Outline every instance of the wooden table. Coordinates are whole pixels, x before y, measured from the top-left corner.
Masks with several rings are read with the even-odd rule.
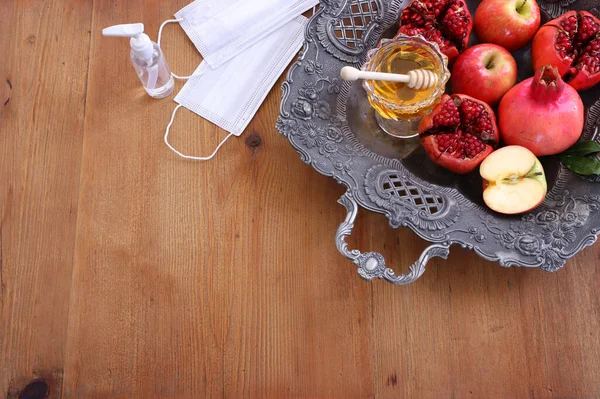
[[[153,38],[160,23],[190,1],[127,0],[1,0],[0,5],[0,396],[15,397],[27,386],[21,397],[38,398],[48,384],[51,398],[194,398],[207,397],[308,398],[600,398],[600,246],[587,250],[554,275],[537,270],[504,269],[456,247],[447,262],[433,261],[424,277],[412,286],[397,287],[381,282],[366,283],[357,277],[355,267],[338,254],[332,239],[346,211],[336,203],[344,188],[304,165],[290,145],[274,129],[279,104],[279,82],[242,137],[230,140],[211,163],[185,162],[168,150],[161,138],[174,106],[172,99],[157,101],[145,95],[129,63],[127,40],[101,37],[101,28],[117,23],[144,21]],[[350,246],[382,252],[399,271],[414,261],[426,244],[407,231],[391,229],[382,215],[361,213]],[[208,153],[226,134],[189,111],[181,111],[173,128],[173,143],[190,153]],[[180,28],[169,25],[162,44],[173,71],[183,74],[193,71],[201,59]]]

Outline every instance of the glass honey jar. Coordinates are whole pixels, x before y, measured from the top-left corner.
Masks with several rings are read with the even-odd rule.
[[[430,42],[419,36],[398,35],[393,39],[383,39],[377,48],[369,51],[366,64],[362,67],[362,71],[405,74],[412,70],[421,69],[433,71],[438,76],[438,84],[428,89],[420,90],[409,88],[407,84],[387,81],[363,80],[363,86],[366,91],[370,103],[374,109],[376,119],[380,127],[387,133],[395,137],[404,138],[412,138],[418,135],[417,131],[418,123],[423,116],[429,113],[440,100],[445,90],[445,86],[450,77],[447,58],[439,49],[438,44]]]

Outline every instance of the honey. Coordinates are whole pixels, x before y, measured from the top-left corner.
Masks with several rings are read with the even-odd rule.
[[[369,51],[367,55],[367,61],[362,69],[371,72],[394,73],[407,74],[410,70],[421,69],[427,70],[437,75],[438,84],[428,89],[416,90],[409,88],[407,84],[395,82],[367,80],[363,81],[363,87],[367,93],[367,97],[374,110],[375,118],[380,128],[386,133],[397,138],[410,139],[418,136],[417,128],[420,119],[429,112],[441,99],[450,76],[447,57],[442,53],[437,45],[426,40],[421,36],[408,36],[400,34],[392,39],[382,39],[377,47]]]
[[[373,96],[368,97],[372,106],[384,117],[390,119],[409,119],[425,115],[434,107],[435,101],[426,107],[421,108],[417,106],[436,94],[439,88],[435,86],[425,90],[415,90],[410,88],[404,83],[384,81],[369,81],[373,89]],[[374,55],[371,61],[371,65],[375,66],[374,70],[378,72],[405,74],[412,70],[419,69],[430,70],[438,74],[442,71],[432,51],[425,47],[406,44],[393,43],[385,49]],[[443,81],[441,74],[438,80]],[[379,98],[376,102],[373,97]]]

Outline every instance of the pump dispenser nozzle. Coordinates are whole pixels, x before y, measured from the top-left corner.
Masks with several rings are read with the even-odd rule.
[[[131,38],[130,43],[132,49],[140,59],[148,60],[152,58],[153,45],[148,35],[144,34],[144,24],[140,23],[134,24],[125,24],[112,26],[104,29],[102,32],[104,36],[115,37],[127,37]]]
[[[158,45],[150,40],[149,36],[144,33],[144,24],[140,23],[126,24],[112,26],[102,30],[103,36],[116,37],[129,37],[131,49],[131,60],[141,81],[149,95],[156,98],[162,98],[169,95],[173,91],[174,84],[172,76],[165,59]]]

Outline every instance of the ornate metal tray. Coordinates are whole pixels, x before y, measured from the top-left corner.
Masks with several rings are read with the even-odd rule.
[[[338,250],[359,267],[359,275],[367,280],[378,278],[400,285],[413,282],[424,273],[427,262],[434,257],[448,258],[450,245],[457,244],[503,266],[537,267],[553,272],[561,269],[569,258],[596,241],[600,228],[600,184],[566,171],[553,156],[542,160],[549,179],[549,193],[544,203],[534,211],[519,217],[508,217],[493,213],[482,204],[481,182],[477,172],[465,177],[459,177],[434,165],[416,142],[399,141],[384,134],[378,126],[360,83],[343,82],[338,78],[340,69],[345,65],[361,66],[365,59],[367,51],[375,46],[382,37],[392,37],[397,30],[399,13],[409,0],[321,0],[321,8],[311,19],[305,34],[305,43],[299,59],[292,67],[282,87],[282,102],[277,128],[290,142],[305,163],[347,187],[347,191],[338,202],[348,210],[347,216],[338,229],[335,239]],[[396,274],[387,266],[381,254],[348,249],[345,238],[351,234],[359,207],[386,215],[392,227],[406,227],[431,244],[405,274]],[[543,23],[571,9],[587,9],[598,15],[598,0],[537,0],[543,11]],[[600,86],[581,94],[588,110],[584,138],[599,140],[600,120]],[[515,54],[519,67],[519,81],[532,75],[530,47]],[[473,15],[479,1],[468,0],[468,5]]]

